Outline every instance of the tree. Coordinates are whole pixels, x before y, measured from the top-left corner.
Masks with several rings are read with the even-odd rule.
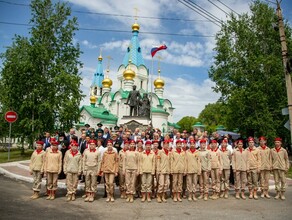
[[[30,22],[32,26],[29,37],[15,36],[12,44],[1,56],[3,63],[3,69],[1,70],[0,85],[1,94],[0,101],[3,112],[11,109],[17,112],[19,116],[17,123],[15,123],[14,131],[24,137],[30,136],[32,138],[44,131],[52,131],[56,129],[55,124],[57,120],[60,124],[62,129],[69,129],[79,118],[79,105],[83,96],[80,88],[81,80],[79,69],[82,65],[79,59],[81,52],[78,44],[73,44],[73,38],[78,27],[76,17],[71,18],[71,9],[64,3],[57,3],[53,5],[51,0],[33,0],[30,5],[31,9],[32,17]]]
[[[183,117],[179,122],[176,123],[181,127],[179,130],[181,133],[184,130],[188,130],[186,131],[190,132],[194,129],[192,127],[197,121],[197,119],[195,117],[191,116],[187,116]]]
[[[227,105],[226,120],[226,126],[233,129],[239,128],[240,132],[247,135],[264,135],[271,137],[289,135],[287,131],[283,128],[283,123],[286,119],[281,115],[281,108],[285,107],[287,102],[281,58],[281,46],[279,40],[279,33],[273,30],[273,24],[278,21],[273,9],[266,4],[259,1],[255,1],[250,5],[251,15],[243,14],[237,17],[233,15],[216,36],[215,61],[209,71],[209,76],[216,84],[214,90],[222,94],[221,100]],[[291,51],[291,29],[286,25],[288,43],[289,51]]]
[[[198,120],[199,121],[206,125],[206,130],[210,132],[215,131],[216,127],[219,125],[225,125],[226,127],[226,116],[227,112],[226,105],[221,102],[218,102],[214,103],[210,103],[206,105],[199,115]]]

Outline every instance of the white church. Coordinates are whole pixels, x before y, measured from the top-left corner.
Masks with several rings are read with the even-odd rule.
[[[82,127],[86,124],[90,124],[90,127],[97,128],[97,124],[100,123],[112,130],[115,126],[128,126],[131,130],[135,127],[139,127],[142,129],[152,124],[153,128],[158,128],[164,133],[168,132],[174,128],[180,128],[177,124],[173,122],[174,109],[170,100],[164,98],[164,90],[165,82],[160,76],[160,70],[158,70],[158,78],[154,80],[154,92],[148,92],[148,84],[150,81],[149,74],[149,70],[145,65],[138,37],[140,26],[135,22],[132,26],[132,36],[129,48],[128,47],[122,63],[117,70],[117,77],[119,84],[119,91],[112,91],[112,82],[107,73],[104,77],[103,60],[101,54],[98,58],[98,63],[96,71],[93,78],[92,84],[90,88],[90,105],[85,105],[81,107],[81,116],[79,124],[77,126]],[[151,101],[151,109],[150,118],[142,118],[138,116],[130,116],[130,107],[126,104],[129,93],[133,89],[134,84],[142,97],[146,92]]]

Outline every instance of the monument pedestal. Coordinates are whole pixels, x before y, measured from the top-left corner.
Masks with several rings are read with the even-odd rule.
[[[138,128],[141,130],[145,130],[151,123],[151,122],[150,118],[141,116],[123,116],[120,121],[120,125],[121,125],[130,129],[133,133],[135,129]]]

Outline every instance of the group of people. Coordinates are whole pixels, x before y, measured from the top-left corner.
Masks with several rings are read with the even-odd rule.
[[[285,200],[285,191],[286,179],[285,175],[289,168],[289,161],[287,152],[282,146],[282,138],[274,138],[274,148],[267,147],[265,137],[259,137],[259,146],[255,147],[255,141],[253,137],[247,138],[247,149],[244,145],[244,140],[240,139],[234,142],[234,146],[230,147],[228,137],[219,140],[214,138],[210,140],[203,137],[197,142],[192,134],[186,140],[177,134],[172,136],[162,138],[157,130],[142,139],[136,129],[132,134],[129,130],[119,130],[105,137],[103,133],[92,136],[90,130],[84,130],[79,140],[71,135],[71,139],[63,156],[61,152],[64,146],[60,146],[59,140],[50,137],[50,146],[46,145],[46,140],[36,140],[36,149],[31,156],[30,171],[33,176],[33,192],[32,199],[38,199],[43,175],[47,180],[47,200],[54,200],[57,188],[58,176],[63,172],[66,177],[67,193],[67,201],[74,201],[80,176],[84,177],[85,202],[93,202],[97,191],[97,185],[103,176],[107,197],[106,202],[115,202],[115,182],[120,188],[120,197],[128,202],[133,202],[136,194],[144,202],[156,198],[158,203],[167,202],[167,193],[170,192],[170,197],[176,202],[186,198],[191,201],[225,198],[229,198],[230,184],[230,175],[234,175],[235,199],[246,199],[245,191],[247,186],[249,199],[258,199],[258,190],[260,186],[260,197],[269,199],[269,184],[270,174],[273,173],[276,193],[275,199]],[[105,131],[99,127],[98,131]],[[211,186],[211,196],[209,190]]]

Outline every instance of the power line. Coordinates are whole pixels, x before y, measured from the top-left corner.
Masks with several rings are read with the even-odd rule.
[[[216,0],[219,2],[227,8],[232,11],[239,16],[241,15],[227,5],[220,0]]]
[[[207,1],[209,2],[217,8],[223,12],[227,15],[229,16],[231,15],[220,7],[210,0]]]
[[[210,22],[209,20],[199,19],[190,19],[174,18],[160,17],[142,16],[138,16],[139,19],[144,19],[163,20],[177,21],[188,22]],[[133,18],[135,16],[130,15],[118,14],[107,13],[93,12],[88,11],[72,10],[72,12],[83,14],[93,14],[103,16],[123,17],[129,18]],[[30,6],[29,4],[19,3],[15,3],[2,0],[0,0],[0,3],[3,3],[12,5],[29,7]]]
[[[203,8],[191,0],[189,0],[189,4],[190,4],[197,9],[212,19],[216,21],[221,24],[222,23],[221,19],[220,19]],[[185,1],[186,3],[186,0]]]
[[[162,35],[176,36],[189,37],[193,37],[206,38],[215,37],[215,35],[206,35],[188,34],[171,33],[157,32],[140,32],[141,34],[145,34]],[[93,31],[108,32],[125,33],[129,33],[132,31],[121,30],[107,29],[89,28],[84,28],[80,27],[79,30],[84,31]],[[30,24],[18,23],[10,22],[0,21],[0,24],[8,25],[23,26],[29,27],[33,27],[34,26]]]
[[[216,25],[220,27],[222,27],[220,25],[213,20],[209,18],[205,15],[199,11],[195,9],[189,5],[184,1],[180,0],[178,0],[179,2],[192,10],[196,12],[211,22]]]

